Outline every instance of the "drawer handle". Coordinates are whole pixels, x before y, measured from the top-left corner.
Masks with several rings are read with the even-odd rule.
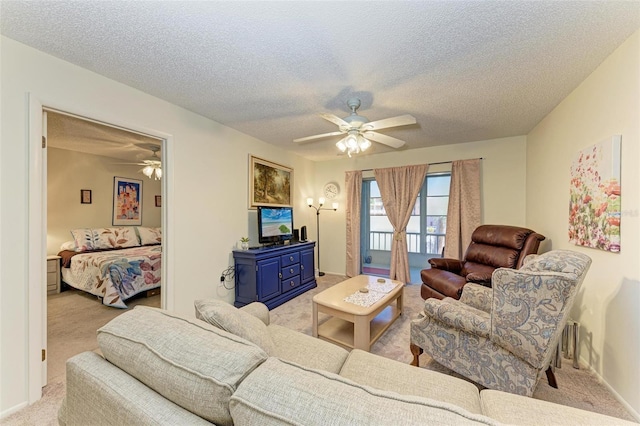
[[[304,267],[304,265],[300,265],[301,270],[302,270],[306,269]]]
[[[290,268],[290,273],[294,274],[292,273],[294,273],[294,269],[292,268]]]
[[[282,273],[279,273],[279,278],[282,279],[283,277]]]
[[[294,281],[291,281],[290,284],[291,287],[294,287],[295,285]]]
[[[290,261],[293,261],[294,260],[293,256],[290,256],[289,260],[290,258]]]

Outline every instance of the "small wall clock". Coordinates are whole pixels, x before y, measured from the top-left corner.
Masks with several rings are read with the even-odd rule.
[[[323,190],[325,198],[330,199],[332,199],[336,197],[339,193],[339,187],[336,183],[330,182],[325,185]]]

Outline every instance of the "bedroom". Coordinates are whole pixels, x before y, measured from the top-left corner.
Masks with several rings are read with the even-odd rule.
[[[161,278],[159,269],[161,253],[160,248],[151,229],[159,229],[161,222],[161,181],[142,175],[140,162],[153,157],[153,150],[160,149],[160,141],[152,138],[48,110],[47,115],[47,262],[56,264],[56,272],[61,271],[62,278],[57,289],[48,291],[47,300],[47,320],[48,342],[47,374],[49,383],[64,372],[64,360],[82,348],[91,338],[91,332],[83,332],[87,317],[108,319],[116,315],[126,306],[141,304],[159,307]],[[104,232],[121,222],[114,222],[114,181],[116,177],[140,181],[142,189],[141,222],[119,228],[130,231],[131,241],[120,241],[118,245],[130,248],[101,251],[95,254],[107,256],[102,260],[112,266],[102,268],[93,267],[91,262],[77,262],[81,257],[74,237],[83,238],[86,229],[100,229]],[[82,269],[82,274],[73,275],[69,266],[74,260],[77,269]],[[100,270],[114,270],[114,276],[99,276]],[[136,273],[123,282],[124,269]],[[120,282],[116,291],[114,281],[116,274]],[[62,259],[53,258],[58,254],[67,255]],[[73,324],[73,332],[65,324]],[[136,251],[137,257],[133,257],[132,251]],[[136,300],[146,296],[148,300]]]
[[[172,280],[182,286],[173,296],[172,309],[191,313],[194,298],[214,295],[228,300],[232,297],[216,286],[215,276],[228,266],[230,249],[254,222],[251,214],[237,214],[246,211],[246,167],[248,154],[269,158],[275,157],[295,170],[296,223],[310,225],[310,236],[315,234],[315,216],[303,201],[308,196],[317,197],[325,181],[342,179],[343,170],[416,163],[420,159],[431,162],[456,158],[487,157],[483,186],[489,211],[485,211],[485,220],[527,224],[548,236],[556,247],[566,246],[566,161],[578,148],[616,133],[623,133],[623,158],[638,158],[638,128],[631,116],[638,117],[638,104],[629,94],[638,94],[637,82],[632,71],[637,69],[637,32],[608,60],[530,134],[499,140],[482,140],[451,147],[428,148],[418,154],[397,153],[341,161],[313,162],[278,149],[261,141],[147,94],[3,37],[2,42],[3,54],[3,140],[28,141],[25,93],[31,93],[43,103],[120,124],[133,123],[171,135],[168,164],[176,169],[170,184],[172,210],[168,232],[173,242]],[[3,392],[2,410],[8,409],[32,397],[27,377],[30,322],[26,320],[30,305],[28,265],[24,255],[29,251],[27,226],[30,167],[25,143],[2,144],[3,181],[2,224],[3,238],[2,281],[21,284],[2,288],[2,324],[12,323],[11,328],[2,328],[2,388],[14,390],[10,394]],[[638,371],[637,361],[631,358],[637,352],[638,318],[628,303],[638,299],[637,242],[626,240],[627,245],[618,256],[599,254],[587,286],[586,301],[591,343],[583,352],[593,366],[618,393],[638,410],[638,388],[627,379]],[[626,228],[631,234],[638,231],[638,197],[630,193],[626,201]],[[340,272],[344,262],[337,249],[336,256],[323,252],[323,268],[327,271]],[[344,211],[322,217],[322,229],[344,229]],[[638,171],[626,166],[623,170],[623,182],[639,182]],[[342,246],[343,237],[337,232],[331,237],[323,247]],[[584,100],[595,93],[599,105]],[[629,323],[635,328],[628,333],[620,333]]]

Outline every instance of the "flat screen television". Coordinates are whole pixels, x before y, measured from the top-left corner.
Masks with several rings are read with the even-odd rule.
[[[293,216],[292,207],[276,207],[258,206],[257,210],[258,226],[259,244],[279,244],[285,241],[293,239]]]

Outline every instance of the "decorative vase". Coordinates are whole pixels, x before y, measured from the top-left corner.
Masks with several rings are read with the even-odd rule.
[[[248,250],[249,248],[249,242],[241,241],[241,249],[244,250]]]

